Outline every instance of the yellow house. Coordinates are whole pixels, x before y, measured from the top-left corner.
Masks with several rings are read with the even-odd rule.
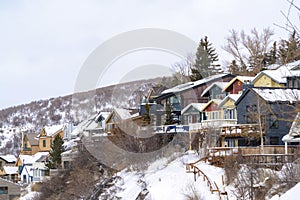
[[[281,67],[275,70],[266,70],[262,71],[256,75],[252,82],[255,88],[256,87],[271,87],[284,88],[286,85],[286,77],[290,72],[289,70],[283,67]]]
[[[22,141],[20,154],[25,155],[33,155],[39,151],[39,140],[35,137],[37,137],[37,134],[23,134],[22,137]]]
[[[236,123],[237,121],[237,112],[236,108],[235,103],[241,95],[242,94],[229,94],[231,95],[227,95],[219,104],[220,109],[221,109],[223,114],[224,120],[235,120]],[[227,146],[233,147],[238,146],[238,139],[236,138],[222,138],[221,141],[221,146],[224,147],[229,147]],[[230,124],[232,124],[231,122]]]
[[[47,126],[43,127],[40,133],[37,137],[38,139],[39,152],[49,152],[51,147],[51,144],[57,134],[60,134],[61,137],[64,138],[64,135],[65,125],[56,125],[52,126]]]

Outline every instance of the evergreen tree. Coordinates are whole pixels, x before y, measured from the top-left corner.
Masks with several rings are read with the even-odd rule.
[[[264,62],[264,66],[272,65],[273,64],[277,63],[278,59],[278,52],[277,48],[277,44],[276,40],[273,44],[272,48],[269,51],[265,56],[265,58],[263,62]]]
[[[61,165],[61,155],[63,151],[63,146],[62,146],[64,142],[60,135],[61,134],[57,134],[54,139],[52,143],[51,144],[51,149],[49,155],[49,161],[46,166],[50,169],[56,169],[60,167]]]
[[[296,32],[295,30],[291,35],[288,41],[284,40],[281,40],[280,46],[279,49],[279,55],[281,64],[284,64],[295,61],[300,59],[300,44],[299,37]]]
[[[195,63],[191,68],[191,80],[194,81],[222,72],[221,71],[220,65],[215,63],[218,61],[218,56],[215,49],[212,47],[212,43],[209,42],[207,36],[205,36],[204,39],[202,38],[197,49]]]

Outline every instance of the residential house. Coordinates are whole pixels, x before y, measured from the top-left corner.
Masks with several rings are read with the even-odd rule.
[[[46,179],[49,175],[49,170],[46,164],[48,161],[48,159],[49,155],[44,153],[45,152],[40,152],[42,153],[36,154],[35,155],[34,161],[35,160],[32,165],[33,173],[33,177],[32,181],[35,182],[41,182]]]
[[[223,118],[226,119],[237,119],[237,113],[235,103],[241,95],[242,94],[229,94],[220,102],[218,106],[220,107],[223,112]]]
[[[223,92],[226,92],[228,94],[239,94],[241,93],[243,89],[243,85],[251,83],[254,78],[255,77],[247,76],[237,76],[231,80],[223,89]]]
[[[0,155],[0,167],[7,166],[14,166],[17,160],[17,158],[13,155]]]
[[[206,119],[206,116],[204,112],[203,111],[203,106],[207,105],[204,103],[192,103],[188,105],[181,111],[182,120],[182,124],[184,125],[188,125],[191,123],[200,123],[201,121]]]
[[[181,111],[184,108],[188,105],[192,103],[207,103],[209,100],[209,98],[205,96],[205,97],[201,96],[201,95],[207,87],[216,82],[228,82],[236,76],[229,74],[217,74],[194,82],[190,82],[175,86],[175,87],[165,90],[161,94],[161,95],[154,99],[158,105],[160,105],[154,113],[157,121],[156,125],[160,125],[163,124],[163,118],[166,114],[166,111],[171,107],[172,112],[176,117],[176,118],[180,119]]]
[[[39,151],[39,142],[38,137],[37,139],[38,134],[23,134],[22,137],[21,149],[20,154],[27,155],[33,155]]]
[[[20,154],[17,160],[16,165],[18,168],[19,173],[21,182],[25,183],[29,183],[33,181],[34,164],[37,162],[46,162],[49,152],[39,152],[34,155],[22,155]],[[40,169],[43,170],[45,169]]]
[[[260,140],[262,135],[264,136],[264,143],[268,145],[283,145],[282,137],[287,134],[298,111],[299,111],[300,95],[300,90],[296,89],[282,88],[252,88],[250,87],[244,91],[240,97],[235,103],[237,108],[238,118],[238,124],[256,124],[260,125],[261,133],[257,137],[253,136],[252,138],[241,138],[239,141],[239,146],[258,145],[260,144]]]
[[[105,119],[108,117],[109,113],[107,112],[100,112],[92,116],[78,124],[71,134],[73,136],[70,136],[74,139],[84,133],[88,134],[90,138],[91,137],[96,137],[103,136],[105,132]]]
[[[227,93],[228,92],[223,91],[224,87],[229,83],[227,82],[215,82],[213,83],[205,89],[201,95],[202,97],[206,97],[209,99],[207,100],[218,99],[222,99],[226,97]]]
[[[17,200],[19,199],[21,194],[21,190],[20,185],[17,184],[10,181],[6,180],[2,178],[0,178],[0,199],[7,200]]]
[[[255,87],[268,87],[285,88],[287,85],[292,86],[294,86],[289,84],[291,83],[287,83],[287,77],[299,76],[300,72],[299,70],[295,70],[295,68],[287,67],[288,66],[284,65],[282,66],[281,66],[275,70],[266,70],[262,71],[255,76],[252,82],[252,83],[254,86]]]
[[[64,132],[66,128],[66,125],[62,124],[64,125],[59,125],[47,126],[43,127],[41,131],[37,136],[37,137],[39,141],[39,151],[42,152],[49,152],[51,148],[51,144],[57,134],[60,134],[61,137],[64,138]]]
[[[122,121],[132,118],[130,111],[122,108],[114,108],[111,112],[107,117],[105,121],[106,130],[105,128],[105,130],[107,134],[111,134],[113,129],[119,125]]]
[[[0,177],[7,180],[14,182],[17,182],[18,178],[18,167],[12,166],[2,166],[2,168],[0,170]]]

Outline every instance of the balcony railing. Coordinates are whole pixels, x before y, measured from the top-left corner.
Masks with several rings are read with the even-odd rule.
[[[212,128],[218,128],[222,126],[229,125],[233,125],[237,124],[237,120],[235,119],[216,119],[212,120],[205,120],[199,123],[189,123],[189,130],[192,131],[198,131],[203,129]]]
[[[189,131],[189,126],[187,125],[165,125],[161,126],[154,126],[153,128],[155,133],[185,133],[183,132],[188,133]]]

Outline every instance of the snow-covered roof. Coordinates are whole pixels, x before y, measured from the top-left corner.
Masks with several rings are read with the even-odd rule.
[[[33,156],[29,155],[19,155],[19,159],[22,161],[23,165],[33,164],[34,163],[34,159]]]
[[[7,162],[10,163],[18,161],[17,160],[17,158],[13,155],[0,155],[0,159],[1,158]]]
[[[229,74],[221,73],[221,74],[213,75],[202,79],[194,82],[190,82],[178,85],[174,87],[163,91],[162,94],[172,93],[176,93],[184,91],[188,89],[190,89],[194,87],[199,86],[203,84],[205,84],[214,80],[217,79],[221,78]]]
[[[300,75],[300,71],[298,70],[291,70],[297,66],[293,65],[290,65],[288,64],[286,65],[281,66],[275,70],[266,70],[262,71],[256,75],[254,79],[253,78],[253,83],[257,80],[263,75],[265,75],[272,79],[274,81],[281,84],[285,84],[286,82],[286,77],[291,76],[295,76]],[[299,63],[299,61],[296,62]]]
[[[248,81],[248,82],[252,82],[254,78],[255,77],[249,76],[237,76],[234,78],[229,82],[227,84],[223,89],[223,92],[225,92],[229,86],[233,84],[236,80],[238,80],[244,83]]]
[[[106,118],[108,117],[109,113],[110,112],[100,112],[96,114],[91,116],[87,119],[78,124],[78,126],[72,131],[71,135],[77,135],[82,132],[86,130],[93,130],[104,129],[104,123]]]
[[[33,160],[34,162],[38,162],[41,161],[42,158],[42,160],[49,155],[49,152],[37,152],[37,153],[33,155]]]
[[[235,102],[239,99],[238,98],[243,94],[231,94],[227,95],[219,104],[219,107],[222,107],[224,103],[228,101],[230,99]]]
[[[202,111],[203,106],[207,105],[205,104],[207,103],[192,103],[188,105],[181,111],[181,114],[185,113],[190,107],[194,107],[196,109],[200,112]]]
[[[205,89],[201,95],[202,97],[215,86],[219,87],[222,91],[223,89],[229,82],[215,82],[209,86]]]
[[[124,119],[122,120],[128,119],[132,117],[129,110],[121,108],[114,108],[114,111],[122,118],[120,119]]]
[[[284,136],[283,135],[282,141],[287,142],[300,142],[300,112],[298,112],[293,122],[288,134]]]
[[[284,102],[289,101],[289,102],[300,101],[300,90],[296,89],[280,88],[253,88],[253,92],[254,91],[261,97],[265,100],[271,102],[280,101]]]
[[[58,125],[46,126],[44,128],[45,131],[47,136],[52,136],[59,131],[63,129],[64,129],[65,124],[60,124],[62,125]]]
[[[18,174],[18,167],[12,166],[3,166],[3,168],[5,172],[5,174]]]

